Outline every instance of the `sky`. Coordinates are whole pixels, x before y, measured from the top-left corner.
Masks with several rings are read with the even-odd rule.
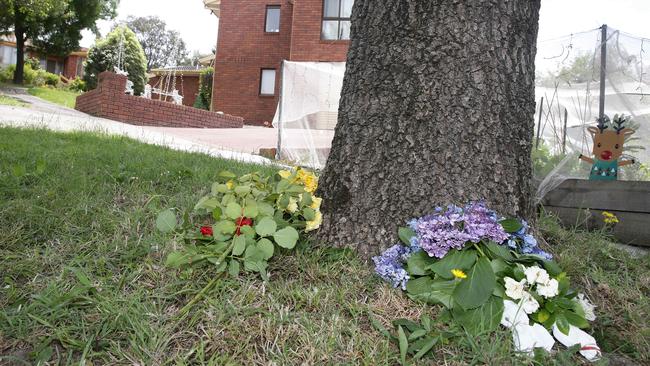
[[[650,27],[647,22],[650,17],[650,0],[542,0],[542,6],[540,12],[539,40],[546,40],[596,28],[605,23],[611,27],[634,35],[650,39]],[[179,31],[187,45],[189,51],[198,50],[203,54],[210,53],[215,46],[217,40],[218,18],[204,8],[202,0],[120,0],[117,20],[124,20],[128,15],[139,16],[158,16],[166,22],[168,28]],[[85,32],[81,46],[86,47],[91,46],[95,40],[91,32]],[[112,23],[103,21],[98,24],[103,36],[110,30]]]

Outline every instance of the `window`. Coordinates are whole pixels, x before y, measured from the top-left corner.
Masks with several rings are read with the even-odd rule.
[[[350,40],[350,20],[352,8],[354,0],[324,0],[323,11],[323,16],[321,38],[324,40]]]
[[[275,69],[261,69],[260,90],[260,95],[271,96],[275,95],[275,91],[276,71]]]
[[[265,32],[270,33],[280,33],[280,16],[281,10],[280,6],[270,5],[266,7],[265,31]]]

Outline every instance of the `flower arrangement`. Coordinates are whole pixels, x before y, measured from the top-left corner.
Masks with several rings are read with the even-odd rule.
[[[317,229],[321,225],[322,217],[320,210],[321,198],[314,195],[319,180],[312,172],[299,168],[291,170],[282,170],[272,176],[264,176],[258,173],[253,173],[239,176],[227,171],[220,172],[208,195],[201,198],[193,209],[193,215],[186,213],[183,217],[183,222],[179,223],[174,212],[169,209],[160,213],[157,220],[157,228],[164,232],[174,232],[182,238],[185,244],[183,248],[170,254],[167,258],[166,265],[175,268],[190,266],[211,266],[217,273],[226,272],[236,277],[242,268],[246,271],[259,273],[264,280],[268,278],[266,270],[269,260],[279,248],[290,249],[294,248],[301,234]]]
[[[495,330],[500,324],[512,328],[517,350],[530,352],[535,346],[550,349],[542,340],[550,338],[549,330],[562,333],[555,337],[563,342],[579,332],[586,334],[579,329],[589,327],[588,320],[595,319],[594,308],[583,295],[571,289],[567,274],[552,260],[552,256],[539,248],[525,221],[501,218],[481,202],[474,202],[462,207],[452,206],[436,208],[433,214],[411,220],[407,226],[399,229],[400,244],[394,245],[374,259],[376,273],[394,287],[402,288],[414,300],[444,306],[451,321],[468,333],[475,334]],[[411,325],[411,329],[398,327],[398,337],[402,354],[408,351],[421,357],[432,349],[434,342],[421,327]],[[517,327],[506,321],[514,316],[512,309],[518,319],[526,318]],[[594,340],[592,351],[598,353]]]

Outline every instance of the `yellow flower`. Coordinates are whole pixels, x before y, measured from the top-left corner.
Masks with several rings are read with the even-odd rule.
[[[313,196],[315,197],[312,197],[312,202],[310,206],[313,209],[317,211],[319,210],[322,202],[322,198]]]
[[[302,180],[303,183],[306,191],[312,193],[316,191],[318,184],[318,178],[313,175],[305,175]]]
[[[322,215],[318,210],[315,214],[315,218],[311,221],[307,221],[306,224],[305,232],[308,232],[319,228],[322,222]]]
[[[234,185],[234,182],[231,180],[229,180],[226,184],[226,185],[228,189],[232,189]]]
[[[451,272],[454,276],[456,278],[463,279],[467,278],[467,277],[466,273],[459,269],[452,269]]]
[[[619,220],[616,215],[606,211],[603,211],[602,213],[603,219],[605,224],[614,224],[619,223]]]
[[[282,178],[286,179],[291,176],[292,173],[290,171],[286,170],[281,170],[278,173]]]
[[[290,213],[294,213],[298,208],[297,201],[295,198],[291,197],[290,196],[289,203],[286,210]]]

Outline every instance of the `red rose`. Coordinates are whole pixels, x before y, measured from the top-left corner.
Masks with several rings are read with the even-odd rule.
[[[211,226],[202,226],[200,229],[201,234],[204,236],[213,236],[213,230]]]
[[[235,231],[236,236],[239,236],[241,233],[241,227],[246,226],[252,226],[253,222],[254,221],[250,218],[248,218],[241,216],[243,217],[239,217],[236,221],[236,233]]]

